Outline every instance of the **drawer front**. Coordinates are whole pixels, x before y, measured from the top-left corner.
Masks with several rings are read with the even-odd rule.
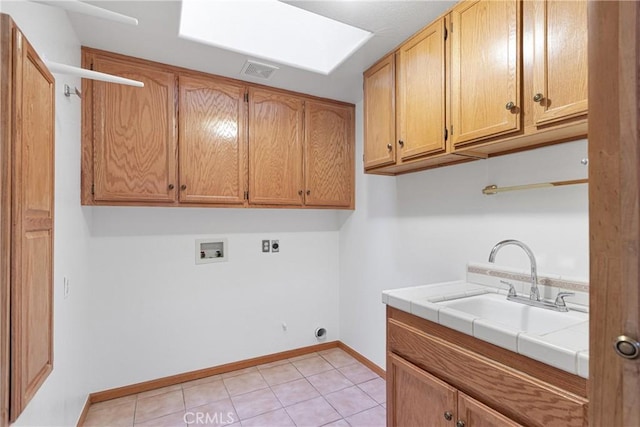
[[[582,398],[460,347],[451,344],[393,319],[388,319],[388,349],[417,365],[476,399],[484,403],[515,420],[527,425],[544,427],[557,425],[568,426],[585,426],[587,422],[587,401]]]

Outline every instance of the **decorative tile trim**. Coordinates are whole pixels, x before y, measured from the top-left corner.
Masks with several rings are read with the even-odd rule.
[[[539,284],[545,286],[550,286],[573,291],[589,293],[589,284],[581,281],[577,281],[555,278],[544,276],[539,276]],[[526,274],[507,272],[473,265],[468,267],[468,272],[508,280],[524,282],[530,282],[530,276]]]

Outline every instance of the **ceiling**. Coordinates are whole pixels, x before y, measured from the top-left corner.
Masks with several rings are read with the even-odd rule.
[[[245,80],[318,96],[355,103],[362,99],[362,72],[381,57],[453,5],[457,1],[361,1],[357,0],[325,1],[285,1],[290,4],[375,33],[371,39],[329,75],[323,75],[279,64],[275,62],[245,55],[179,38],[178,31],[181,5],[180,1],[91,1],[87,3],[137,18],[140,25],[133,26],[69,12],[70,19],[82,45],[233,78]],[[247,58],[275,65],[280,68],[269,81],[239,76]],[[215,20],[225,17],[211,17],[211,24],[215,26]]]

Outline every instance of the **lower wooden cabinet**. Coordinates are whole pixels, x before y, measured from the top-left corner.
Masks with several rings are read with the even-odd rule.
[[[410,314],[388,307],[387,332],[387,398],[388,426],[454,426],[458,427],[485,426],[568,426],[583,427],[587,425],[588,402],[586,398],[586,380],[576,376]]]
[[[387,383],[390,390],[387,403],[388,413],[388,426],[406,426],[459,427],[520,426],[520,425],[494,410],[470,397],[453,387],[398,356],[390,352],[387,361]]]
[[[0,323],[0,426],[16,420],[53,370],[53,261],[54,239],[54,102],[54,78],[32,47],[8,15],[0,15],[0,74],[4,77],[0,82]]]

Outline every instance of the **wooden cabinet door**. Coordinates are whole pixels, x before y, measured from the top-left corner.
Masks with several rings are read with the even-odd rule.
[[[11,367],[10,418],[14,421],[23,410],[53,369],[53,245],[54,197],[54,79],[20,31],[14,28],[14,87],[13,124],[14,128],[12,174],[12,210],[11,311]]]
[[[509,418],[481,403],[459,391],[458,393],[458,413],[457,420],[464,422],[464,427],[519,427],[520,425]]]
[[[303,204],[303,102],[301,98],[267,90],[252,88],[249,91],[249,200],[251,204],[295,205],[299,206]]]
[[[353,199],[353,187],[354,177],[353,172],[354,156],[353,152],[354,138],[353,116],[354,112],[352,107],[317,101],[305,101],[305,205],[310,206],[322,206],[351,207]]]
[[[94,201],[174,202],[177,182],[175,104],[175,75],[171,73],[106,57],[95,57],[93,63],[94,70],[141,81],[146,85],[142,88],[97,81],[93,83],[94,93]]]
[[[398,93],[397,116],[399,153],[403,161],[431,153],[445,152],[445,57],[444,18],[438,20],[407,41],[399,48],[397,68],[398,82],[397,89]]]
[[[244,100],[246,86],[209,79],[179,76],[179,179],[180,189],[179,198],[180,202],[203,203],[221,203],[240,204],[244,202],[246,167],[245,153],[246,143],[246,108]]]
[[[395,106],[395,54],[392,53],[364,73],[364,168],[368,169],[396,163],[395,145],[396,147],[395,128],[396,119]]]
[[[534,98],[534,121],[537,126],[587,114],[588,107],[587,12],[587,1],[547,0],[536,0],[534,7],[534,33],[533,94],[543,97],[537,103]]]
[[[389,427],[421,426],[440,427],[453,427],[455,423],[457,390],[446,383],[438,379],[412,364],[392,353],[388,353],[387,366],[387,388],[388,392],[387,423]]]
[[[486,138],[518,131],[521,126],[520,83],[521,30],[520,19],[520,2],[516,0],[493,1],[489,0],[463,1],[452,10],[451,51],[451,96],[452,124],[451,134],[453,143],[457,146],[463,145]],[[509,108],[509,103],[513,103],[513,108]]]

